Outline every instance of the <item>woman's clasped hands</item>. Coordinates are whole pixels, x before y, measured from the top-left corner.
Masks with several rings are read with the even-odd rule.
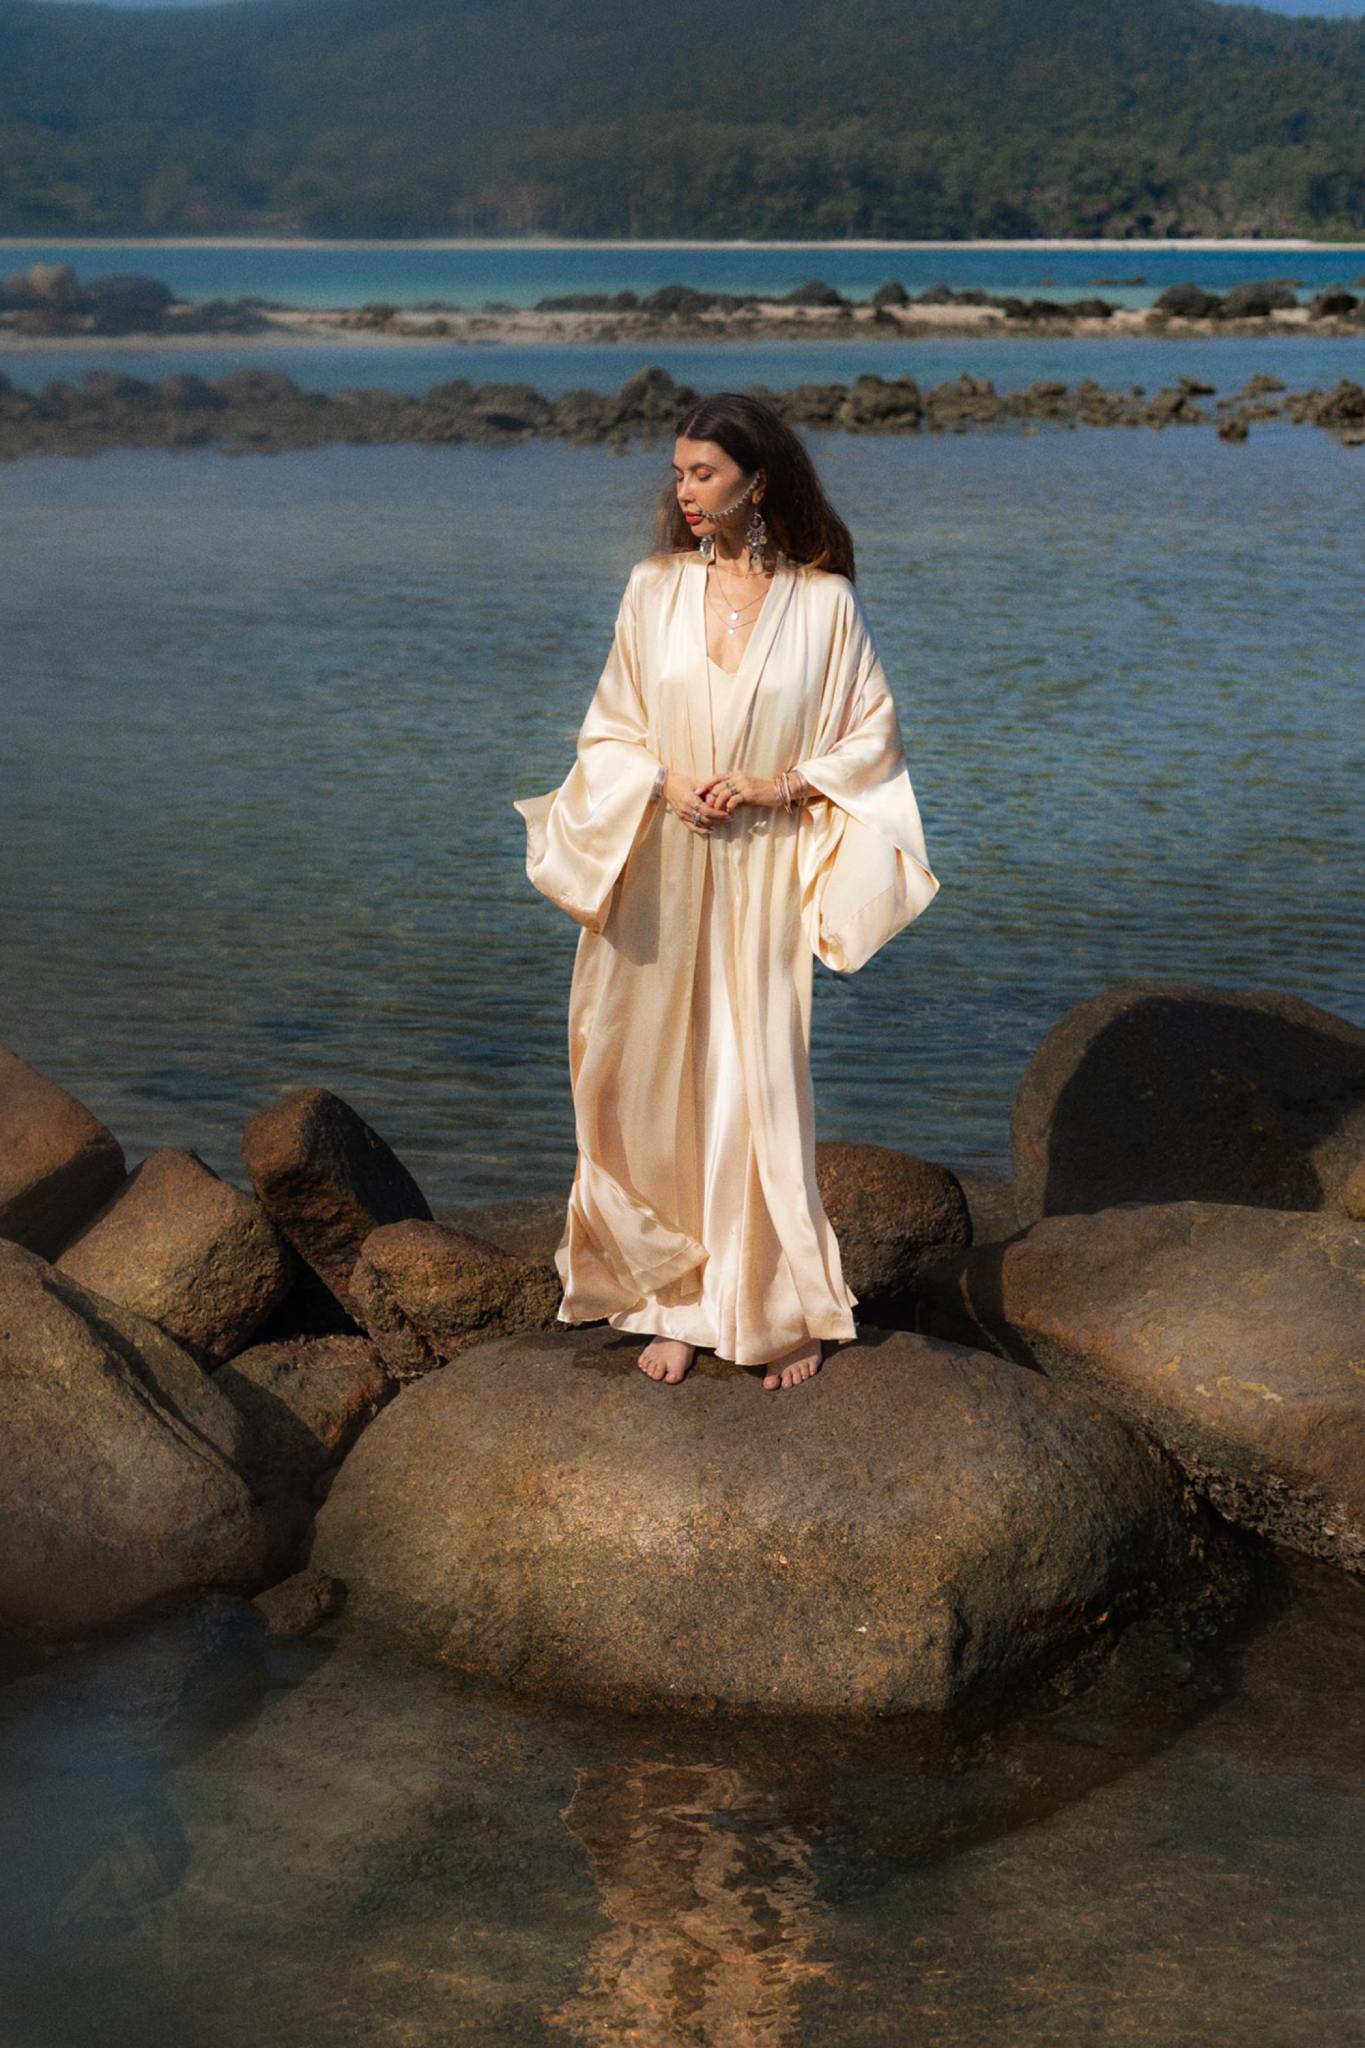
[[[694,784],[675,771],[668,771],[663,794],[669,808],[692,832],[709,837],[714,824],[727,821],[742,803],[771,809],[783,803],[776,780],[754,776],[740,769],[727,769]]]

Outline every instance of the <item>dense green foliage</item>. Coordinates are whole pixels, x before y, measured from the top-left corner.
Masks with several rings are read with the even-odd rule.
[[[220,9],[135,13],[0,0],[0,232],[258,232],[363,235],[546,233],[626,236],[921,237],[1198,234],[1357,236],[1365,226],[1365,23],[1286,18],[1207,0],[759,0],[725,14],[648,0],[239,0]]]

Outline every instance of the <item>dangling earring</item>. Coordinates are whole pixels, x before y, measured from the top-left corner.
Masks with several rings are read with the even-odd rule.
[[[705,563],[709,564],[714,560],[715,550],[715,534],[707,534],[702,537],[698,544],[698,552]]]
[[[745,538],[748,551],[750,568],[756,570],[762,569],[768,537],[767,527],[757,502],[753,509]]]

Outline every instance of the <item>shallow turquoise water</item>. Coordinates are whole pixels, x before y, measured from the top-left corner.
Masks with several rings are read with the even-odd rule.
[[[1199,248],[1179,245],[1053,248],[906,244],[877,250],[825,242],[759,247],[729,244],[591,246],[490,243],[463,249],[435,249],[413,244],[222,248],[187,242],[59,241],[43,244],[0,239],[0,265],[7,272],[35,261],[71,263],[84,277],[129,271],[161,277],[184,299],[259,295],[297,306],[359,305],[374,300],[409,306],[436,298],[476,309],[490,299],[527,306],[542,297],[577,292],[650,291],[666,283],[685,282],[699,289],[784,293],[817,276],[850,297],[867,298],[891,276],[915,293],[936,282],[1003,294],[1105,297],[1114,304],[1148,305],[1168,283],[1192,281],[1214,291],[1251,278],[1294,279],[1303,296],[1331,284],[1349,285],[1365,272],[1365,245],[1282,249]]]
[[[0,1038],[89,1103],[136,1160],[158,1145],[187,1145],[240,1184],[239,1130],[255,1109],[300,1084],[337,1089],[397,1147],[437,1209],[567,1185],[574,1164],[564,1025],[576,927],[529,887],[514,797],[550,789],[565,775],[629,565],[642,553],[668,453],[528,445],[333,449],[260,459],[187,451],[23,460],[4,471],[6,745],[0,757]],[[1359,521],[1365,457],[1317,430],[1274,426],[1227,447],[1208,430],[991,433],[889,440],[812,435],[816,458],[858,541],[861,589],[896,698],[940,896],[856,977],[817,972],[813,1055],[820,1136],[878,1140],[962,1166],[1005,1164],[1011,1095],[1032,1049],[1073,1000],[1128,977],[1292,990],[1365,1024]]]

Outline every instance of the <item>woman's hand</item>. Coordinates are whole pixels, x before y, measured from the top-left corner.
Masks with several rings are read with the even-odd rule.
[[[713,823],[725,821],[729,813],[706,798],[705,792],[717,778],[710,778],[706,784],[692,784],[680,773],[670,769],[666,775],[662,799],[687,828],[700,836],[709,837]]]
[[[728,769],[708,778],[698,786],[699,791],[728,818],[740,804],[751,804],[766,808],[782,807],[783,797],[775,779],[759,778],[739,769]],[[790,774],[791,795],[795,801],[802,801],[808,792],[803,778],[794,769]]]

